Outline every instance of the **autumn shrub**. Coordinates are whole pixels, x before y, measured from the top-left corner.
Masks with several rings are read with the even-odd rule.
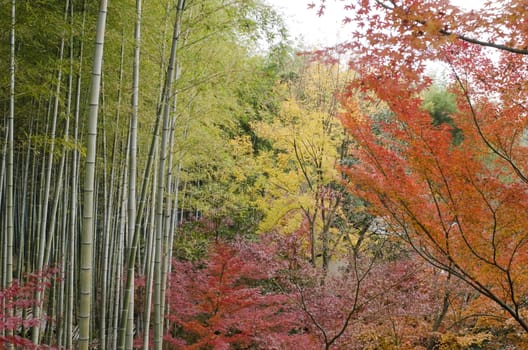
[[[44,321],[49,322],[46,318],[40,319],[33,318],[31,310],[36,305],[35,294],[38,291],[43,291],[51,286],[51,281],[57,278],[58,270],[54,268],[48,268],[40,272],[25,275],[24,281],[14,280],[10,286],[0,291],[0,335],[0,349],[7,348],[11,345],[19,349],[51,349],[46,345],[34,345],[27,337],[27,330],[36,325],[42,324]]]
[[[307,249],[305,234],[300,230],[292,235],[278,235],[263,237],[264,244],[277,246],[276,258],[287,262],[288,269],[282,270],[277,279],[283,293],[287,293],[301,312],[299,322],[303,322],[306,331],[315,336],[319,344],[318,348],[337,349],[430,349],[441,344],[440,338],[447,334],[471,334],[478,338],[478,333],[486,331],[475,328],[476,320],[483,320],[486,314],[493,315],[488,304],[477,298],[471,288],[447,273],[433,268],[401,245],[390,242],[394,237],[383,236],[365,239],[375,240],[375,244],[363,240],[363,247],[356,246],[347,253],[339,256],[338,266],[326,271],[320,267],[312,265],[303,251]]]
[[[298,275],[285,283],[303,317],[309,332],[317,336],[319,342],[323,348],[342,349],[416,349],[422,342],[422,338],[427,336],[431,326],[431,315],[437,301],[431,292],[430,285],[424,283],[423,265],[406,259],[394,262],[380,263],[376,266],[359,266],[338,274],[325,274],[321,270],[308,265],[303,267],[302,278]],[[313,281],[307,284],[307,279]]]
[[[167,306],[169,310],[168,320],[170,332],[166,334],[165,341],[177,349],[247,349],[251,348],[278,349],[297,347],[314,348],[314,338],[305,332],[299,320],[303,318],[285,293],[266,292],[266,285],[272,283],[272,279],[281,266],[274,261],[272,248],[245,241],[237,241],[233,243],[220,242],[212,246],[208,259],[197,263],[175,261],[169,284]]]
[[[466,340],[485,341],[478,332],[472,333],[467,329],[476,323],[464,323],[464,319],[471,320],[470,313],[478,310],[460,311],[469,304],[464,302],[468,295],[466,288],[418,260],[410,253],[397,259],[365,254],[343,262],[342,268],[329,272],[313,266],[306,257],[304,236],[300,233],[291,235],[264,235],[256,242],[240,239],[230,242],[219,242],[211,244],[208,256],[200,261],[175,260],[169,280],[167,305],[169,330],[165,336],[166,343],[176,349],[373,349],[426,349],[430,339],[434,334],[438,335],[432,344],[440,345],[455,341],[448,334],[468,334],[468,338],[459,338],[462,343]],[[449,316],[442,312],[444,306],[450,311]],[[432,332],[436,321],[439,326]],[[450,331],[443,326],[449,323]],[[449,301],[445,306],[444,299]]]

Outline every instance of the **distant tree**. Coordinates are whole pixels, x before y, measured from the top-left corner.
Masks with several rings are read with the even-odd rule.
[[[303,222],[308,223],[309,232],[310,258],[313,265],[319,264],[327,269],[336,249],[348,231],[342,224],[353,217],[348,217],[348,209],[355,210],[352,206],[347,207],[344,189],[341,185],[342,177],[337,168],[344,155],[340,150],[347,139],[337,119],[338,104],[335,96],[351,78],[352,72],[343,70],[337,65],[312,62],[302,67],[297,77],[291,81],[284,82],[277,88],[287,92],[279,113],[274,119],[254,122],[253,127],[257,136],[270,144],[269,149],[260,151],[257,160],[263,174],[258,183],[263,195],[259,204],[264,213],[264,218],[260,226],[261,231],[279,230],[287,234],[298,229]],[[353,224],[361,226],[356,220]]]
[[[458,145],[463,141],[463,136],[462,132],[454,123],[452,116],[454,113],[458,112],[456,101],[456,95],[447,91],[444,87],[433,85],[424,93],[423,100],[424,98],[422,108],[429,112],[432,118],[433,125],[439,127],[445,124],[451,127],[450,131],[453,137],[453,144]]]

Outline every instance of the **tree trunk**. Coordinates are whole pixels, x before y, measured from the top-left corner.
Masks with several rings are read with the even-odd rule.
[[[78,147],[75,147],[72,153],[71,174],[71,211],[69,223],[68,244],[68,249],[72,255],[71,259],[69,260],[66,280],[67,286],[67,294],[65,336],[65,344],[67,349],[73,349],[73,343],[74,301],[76,260],[78,256],[77,245],[77,223],[79,175],[79,154]],[[84,42],[84,31],[86,16],[86,0],[84,0],[82,11],[81,38],[79,52],[79,66],[76,79],[76,94],[74,116],[73,139],[74,144],[78,145],[79,122],[81,103],[81,92],[82,70]]]
[[[92,72],[90,101],[88,119],[88,126],[84,183],[83,214],[83,226],[81,236],[80,285],[79,338],[79,349],[84,350],[88,350],[91,336],[90,332],[92,289],[92,265],[94,226],[94,186],[96,151],[97,124],[103,53],[105,31],[107,10],[107,0],[101,0],[100,3],[96,31],[95,51]]]
[[[36,271],[41,271],[45,265],[46,252],[51,249],[51,242],[53,238],[51,224],[49,228],[47,223],[52,172],[54,157],[54,153],[57,121],[59,112],[59,105],[62,77],[62,66],[64,53],[65,39],[65,33],[63,33],[61,40],[59,57],[60,63],[59,69],[57,75],[57,84],[54,99],[52,122],[49,138],[50,138],[49,155],[47,161],[47,169],[44,187],[43,198],[41,201],[43,206],[42,209],[39,238],[40,242],[38,254],[38,261],[36,267]],[[41,319],[41,306],[45,289],[37,291],[35,296],[36,302],[33,315],[37,321]],[[32,331],[32,340],[34,344],[39,344],[40,329],[41,325],[37,324]],[[69,0],[66,0],[64,20],[66,21],[69,8]]]
[[[5,287],[11,286],[13,278],[13,251],[14,229],[14,190],[13,182],[14,160],[14,119],[15,97],[15,35],[16,13],[16,1],[12,0],[11,5],[11,22],[10,45],[10,89],[9,108],[8,127],[7,131],[8,145],[7,174],[7,200],[6,211],[7,217],[6,244],[7,248],[4,257],[6,269],[4,274],[5,278]],[[8,318],[14,313],[11,307],[7,311]]]
[[[181,30],[182,16],[184,5],[184,0],[178,0],[177,10],[169,62],[167,73],[167,80],[163,105],[163,129],[160,150],[160,157],[158,165],[158,187],[156,203],[156,239],[154,273],[154,350],[162,350],[163,322],[163,314],[161,298],[162,298],[162,259],[164,250],[162,241],[164,236],[163,232],[164,228],[163,212],[165,192],[165,177],[166,161],[168,154],[169,132],[170,121],[169,120],[173,83],[173,77],[175,73],[176,60],[177,52]]]

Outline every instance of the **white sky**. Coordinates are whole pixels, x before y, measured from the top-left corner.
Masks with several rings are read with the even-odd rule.
[[[317,17],[315,9],[308,9],[307,4],[311,2],[318,3],[316,0],[264,0],[283,14],[293,39],[307,48],[315,48],[325,46],[332,46],[346,39],[349,33],[347,26],[341,23],[346,13],[342,8],[343,4],[333,1],[327,1],[326,6],[325,15],[321,17]],[[470,8],[478,8],[483,5],[484,0],[450,0],[455,5]]]

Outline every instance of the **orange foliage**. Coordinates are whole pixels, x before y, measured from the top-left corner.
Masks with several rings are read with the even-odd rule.
[[[528,11],[524,1],[495,1],[476,13],[462,11],[444,0],[426,1],[404,0],[365,0],[346,6],[348,18],[355,23],[354,38],[337,49],[352,50],[357,54],[350,66],[361,75],[342,99],[347,110],[340,117],[356,143],[351,151],[358,162],[344,170],[352,181],[350,190],[368,201],[374,213],[385,219],[388,227],[408,241],[420,255],[434,265],[451,272],[497,305],[524,330],[528,332],[528,171],[526,134],[528,119],[528,73],[526,66],[528,39]],[[432,82],[422,74],[430,60],[441,61],[451,70],[451,91],[457,95],[458,112],[451,116],[455,124],[463,133],[463,143],[454,146],[449,125],[434,126],[429,114],[421,108],[423,102],[420,95]],[[361,112],[352,99],[356,90],[385,103],[390,113],[385,118],[375,115],[356,116]]]

